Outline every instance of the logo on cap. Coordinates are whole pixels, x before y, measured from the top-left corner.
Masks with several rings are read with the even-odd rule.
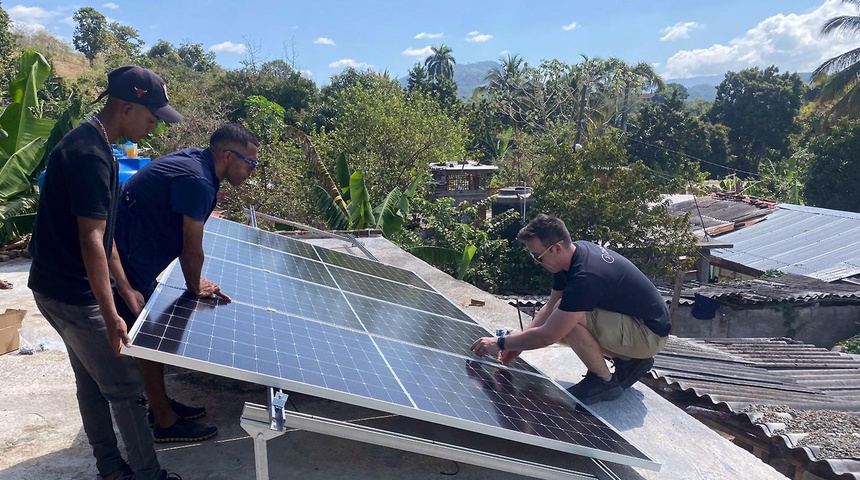
[[[141,97],[149,91],[147,90],[145,90],[138,87],[134,87],[136,94],[136,95],[138,99],[143,98]]]
[[[165,97],[165,99],[169,100],[166,84],[164,83],[161,84],[161,85],[164,91]]]

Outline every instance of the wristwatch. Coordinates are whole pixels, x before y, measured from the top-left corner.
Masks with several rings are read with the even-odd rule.
[[[503,336],[498,336],[496,342],[499,349],[503,351],[505,350],[505,337]]]

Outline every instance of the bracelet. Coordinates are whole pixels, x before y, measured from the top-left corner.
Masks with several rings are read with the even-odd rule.
[[[500,350],[503,351],[505,350],[505,338],[504,336],[501,336],[497,337],[497,345]]]

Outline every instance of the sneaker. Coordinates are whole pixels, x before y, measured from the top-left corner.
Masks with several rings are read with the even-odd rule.
[[[162,428],[157,425],[153,427],[153,438],[156,443],[181,442],[194,442],[206,440],[216,435],[218,431],[217,427],[210,425],[205,425],[181,417],[171,426],[166,428]]]
[[[179,475],[175,473],[170,473],[166,471],[168,470],[162,470],[161,473],[161,477],[160,475],[159,480],[182,480],[182,479]]]
[[[623,392],[616,375],[613,375],[609,381],[604,380],[595,374],[588,372],[580,382],[567,389],[577,400],[586,405],[590,405],[602,401],[607,401],[617,399]]]
[[[136,478],[134,473],[128,463],[123,459],[122,468],[118,476],[113,480],[135,480]],[[100,475],[96,477],[100,480],[106,478]]]
[[[615,374],[618,378],[619,383],[623,389],[628,389],[634,384],[654,366],[654,357],[645,359],[631,359],[627,360],[615,359]]]
[[[176,415],[187,420],[194,420],[203,417],[207,412],[206,407],[201,407],[189,406],[170,398],[170,406]],[[151,428],[154,427],[156,422],[155,421],[154,413],[147,407],[147,417]]]

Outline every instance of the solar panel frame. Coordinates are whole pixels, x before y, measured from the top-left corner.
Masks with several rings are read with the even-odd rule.
[[[624,453],[579,445],[506,428],[488,421],[493,412],[483,412],[485,423],[418,408],[420,401],[430,400],[428,395],[418,396],[418,403],[409,393],[408,384],[414,389],[421,389],[420,382],[405,382],[403,378],[395,374],[411,355],[416,357],[443,359],[458,365],[463,362],[480,366],[478,370],[487,369],[504,372],[516,378],[540,378],[544,389],[552,387],[548,392],[568,397],[568,402],[577,404],[557,383],[546,377],[537,369],[524,362],[529,368],[513,369],[472,357],[460,347],[453,348],[455,338],[437,344],[419,339],[404,338],[393,330],[396,326],[388,325],[357,311],[356,306],[374,302],[386,309],[398,309],[431,319],[428,325],[432,329],[441,326],[467,327],[470,336],[472,327],[478,327],[487,335],[487,330],[437,291],[406,283],[401,283],[366,273],[348,271],[340,266],[323,261],[335,257],[326,254],[320,246],[312,246],[316,259],[279,250],[285,256],[292,256],[304,262],[323,265],[326,271],[331,272],[340,290],[323,285],[315,284],[319,290],[339,292],[358,322],[327,321],[330,316],[296,314],[271,308],[263,308],[253,297],[248,301],[239,296],[235,309],[252,309],[256,316],[270,315],[289,317],[295,323],[312,324],[317,333],[322,329],[335,329],[333,335],[337,336],[348,335],[359,345],[363,345],[362,351],[369,351],[368,345],[373,345],[373,349],[392,372],[403,392],[409,399],[408,405],[401,401],[387,402],[344,389],[333,388],[309,381],[300,381],[294,376],[283,375],[283,370],[263,370],[256,362],[254,368],[249,369],[198,358],[201,345],[196,345],[189,339],[185,348],[192,344],[198,352],[197,358],[178,353],[142,347],[155,334],[162,334],[161,345],[173,346],[174,341],[181,346],[181,329],[166,324],[161,332],[146,330],[156,328],[151,321],[138,321],[130,332],[137,348],[123,350],[130,355],[201,371],[311,395],[384,411],[417,419],[505,438],[509,438],[558,451],[580,455],[652,469],[659,468],[658,464],[627,441],[612,427],[601,423],[600,428],[618,437],[632,449],[633,454],[623,449]],[[241,267],[253,270],[256,275],[275,282],[287,278],[290,284],[307,284],[305,280],[253,267],[254,258],[265,263],[265,258],[271,258],[270,250],[281,243],[263,236],[256,236],[262,243],[256,244],[239,239],[231,239],[249,250],[247,260],[250,264],[239,265],[217,258],[212,250],[207,258],[207,265],[228,266],[236,271]],[[429,308],[437,306],[433,300],[427,305],[427,298],[435,299],[439,297],[447,303],[446,313],[452,312],[462,318],[454,318],[427,310],[401,306],[396,303],[366,295],[367,291],[359,293],[349,291],[367,283],[380,290],[385,286],[397,285]],[[153,307],[158,305],[157,297],[163,294],[169,298],[185,288],[178,262],[174,262],[165,273],[164,278],[140,318],[149,317]],[[246,239],[254,237],[243,228],[238,229],[220,222],[216,231],[207,230],[208,234],[225,238],[222,234],[235,232]],[[206,240],[211,249],[224,242],[220,238]],[[588,407],[575,407],[594,416]],[[223,280],[209,271],[207,277]],[[215,325],[213,325],[212,341],[220,337],[214,333]],[[400,364],[391,364],[393,358],[399,358]],[[304,341],[312,343],[315,339],[306,336]],[[235,252],[223,250],[222,256]],[[285,242],[288,251],[292,246]],[[235,335],[239,335],[238,329],[234,328]],[[400,357],[393,352],[399,352],[404,356]],[[389,352],[391,359],[382,352]],[[414,353],[409,355],[402,353],[407,351]],[[339,279],[348,285],[341,285]],[[379,294],[375,289],[369,292]],[[316,367],[323,370],[320,363]],[[437,401],[447,401],[443,397]]]

